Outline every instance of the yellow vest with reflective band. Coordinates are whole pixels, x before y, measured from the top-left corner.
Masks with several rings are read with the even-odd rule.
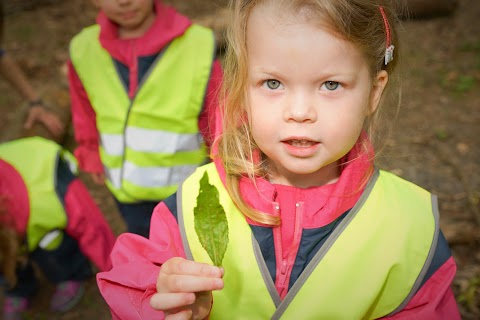
[[[104,165],[107,178],[107,186],[120,202],[128,203],[145,200],[161,200],[175,192],[178,183],[182,181],[207,159],[207,151],[198,129],[198,118],[202,109],[215,52],[214,36],[211,30],[194,24],[181,36],[172,41],[158,56],[141,82],[134,97],[130,99],[112,58],[99,42],[99,26],[95,25],[85,29],[72,40],[70,47],[71,60],[95,111],[97,125],[100,135],[100,156]]]
[[[177,196],[179,225],[187,257],[196,261],[213,264],[199,241],[194,228],[194,209],[199,191],[199,182],[205,171],[209,173],[209,180],[219,191],[220,202],[225,210],[229,227],[229,242],[223,261],[224,273],[224,290],[213,292],[214,302],[210,319],[344,319],[375,319],[394,314],[403,309],[419,287],[432,260],[439,232],[436,198],[423,189],[388,172],[376,171],[359,201],[337,227],[294,284],[282,302],[280,299],[257,242],[242,213],[238,210],[229,196],[212,162],[200,168],[179,187]]]
[[[72,154],[62,148],[54,142],[40,137],[29,137],[0,144],[0,158],[13,166],[21,176],[27,188],[30,208],[27,230],[26,230],[28,251],[35,250],[44,236],[55,229],[64,230],[67,224],[67,216],[63,205],[57,194],[56,189],[57,165],[60,156],[67,161],[73,173],[77,173],[77,165],[75,159]]]

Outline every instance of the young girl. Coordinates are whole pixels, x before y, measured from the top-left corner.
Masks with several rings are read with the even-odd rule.
[[[398,58],[398,43],[394,15],[383,1],[363,0],[276,0],[240,1],[231,1],[232,18],[225,72],[225,103],[223,129],[214,163],[201,167],[180,186],[176,194],[157,206],[153,215],[149,240],[126,234],[118,239],[112,254],[113,270],[97,275],[99,287],[115,319],[310,319],[460,319],[450,285],[457,269],[447,244],[439,229],[436,198],[426,191],[389,173],[375,169],[373,163],[372,131],[384,108],[381,103]],[[228,240],[221,267],[214,266],[196,231],[202,224],[197,218],[197,209],[202,206],[215,209],[217,201],[222,205],[228,226]],[[226,224],[209,221],[203,226],[216,232]],[[217,196],[206,188],[203,177],[218,191]],[[210,203],[200,201],[206,193],[210,193]]]

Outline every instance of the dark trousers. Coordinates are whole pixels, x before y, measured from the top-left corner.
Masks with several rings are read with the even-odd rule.
[[[24,266],[17,267],[17,285],[13,288],[6,291],[7,296],[31,297],[37,290],[37,282],[31,262],[35,262],[49,281],[55,284],[65,281],[73,280],[76,281],[83,281],[89,278],[93,275],[92,269],[89,261],[80,250],[76,240],[64,233],[62,243],[54,250],[46,250],[38,248],[31,253],[29,262]]]
[[[149,236],[150,222],[153,210],[159,202],[157,201],[147,201],[136,203],[127,204],[118,202],[119,201],[115,200],[120,213],[122,216],[127,226],[127,232],[134,233],[140,235],[146,238]]]

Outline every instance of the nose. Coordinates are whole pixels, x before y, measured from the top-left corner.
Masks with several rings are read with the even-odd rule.
[[[288,104],[285,111],[285,121],[292,121],[301,123],[306,122],[315,122],[317,119],[317,113],[314,104],[314,97],[310,93],[303,91],[299,91],[291,94]]]

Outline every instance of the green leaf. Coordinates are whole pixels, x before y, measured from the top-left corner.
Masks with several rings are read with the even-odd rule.
[[[209,183],[208,173],[206,171],[200,181],[200,191],[197,199],[197,203],[194,209],[194,224],[197,235],[202,246],[207,252],[215,266],[221,266],[224,255],[229,241],[228,234],[228,223],[224,209],[219,201],[219,192],[214,186]]]

